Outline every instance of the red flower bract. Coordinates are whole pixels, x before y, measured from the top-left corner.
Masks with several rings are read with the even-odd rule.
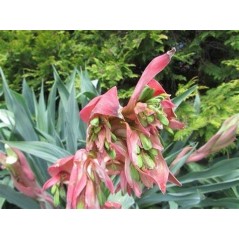
[[[120,105],[118,99],[117,93],[117,89],[115,86],[108,91],[104,94],[100,96],[98,96],[89,102],[80,112],[80,116],[83,121],[89,124],[89,120],[93,118],[96,115],[102,115],[107,116],[118,117],[119,115],[119,111]]]

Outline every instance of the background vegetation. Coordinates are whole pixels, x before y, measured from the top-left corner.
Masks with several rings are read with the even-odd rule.
[[[178,113],[179,117],[187,124],[186,128],[175,135],[176,140],[185,139],[193,130],[195,138],[209,139],[227,117],[237,111],[239,100],[238,94],[239,86],[237,79],[239,79],[239,31],[0,31],[0,65],[8,79],[11,88],[21,91],[23,77],[34,90],[39,89],[43,80],[49,88],[53,83],[52,64],[64,80],[75,67],[87,69],[91,79],[99,79],[104,90],[116,85],[119,87],[121,100],[128,98],[140,75],[147,64],[154,57],[169,49],[173,46],[177,47],[178,51],[170,65],[158,77],[165,89],[173,95],[182,93],[193,84],[199,84],[201,107],[196,112],[190,100],[182,105]]]

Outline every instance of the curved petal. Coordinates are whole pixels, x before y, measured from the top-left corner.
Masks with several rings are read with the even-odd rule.
[[[81,119],[85,122],[88,122],[90,118],[92,110],[93,110],[100,99],[101,99],[102,95],[101,95],[99,96],[98,96],[93,99],[81,110],[79,114],[80,114]]]
[[[184,128],[184,124],[183,123],[179,121],[174,118],[173,118],[169,120],[169,127],[172,129],[183,129]]]
[[[155,168],[156,169],[150,170],[150,175],[155,181],[158,185],[163,194],[165,194],[166,190],[166,184],[168,180],[169,174],[169,169],[166,163],[161,154],[159,154],[155,159],[157,164]]]
[[[84,169],[84,164],[87,157],[85,153],[86,151],[85,149],[81,149],[77,151],[73,158],[74,159],[68,186],[67,195],[67,208],[76,208],[77,206],[77,200],[80,194],[85,187],[86,185],[87,178],[86,173]]]
[[[178,186],[182,186],[182,185],[170,171],[169,174],[168,181],[177,185]]]
[[[97,114],[108,116],[118,117],[119,115],[119,110],[120,106],[117,94],[117,88],[113,87],[104,94],[95,98],[86,105],[80,112],[80,116],[83,121],[87,123],[89,122],[89,120]]]
[[[152,96],[157,96],[161,94],[166,93],[165,91],[159,82],[154,79],[152,80],[148,83],[148,85],[149,87],[154,90],[154,95]]]
[[[58,174],[54,176],[45,182],[43,186],[43,190],[45,190],[49,188],[57,183],[61,181],[61,178],[59,174]]]
[[[126,122],[126,132],[127,136],[126,140],[127,142],[128,152],[130,160],[135,164],[133,165],[137,165],[137,146],[139,142],[139,137],[137,133],[131,130],[129,125]]]
[[[32,198],[36,198],[38,195],[40,191],[39,188],[32,186],[23,185],[23,184],[19,182],[15,179],[13,178],[14,185],[18,190],[19,191],[27,196]]]
[[[98,164],[97,160],[95,160],[94,165],[97,173],[101,180],[105,183],[106,187],[110,190],[111,193],[114,193],[114,186],[112,182],[105,169],[104,169]]]
[[[87,207],[87,208],[92,209],[96,209],[100,208],[99,203],[97,199],[97,198],[94,185],[92,181],[90,180],[88,180],[86,187],[85,196],[85,200]]]
[[[134,192],[137,197],[140,197],[142,193],[141,189],[138,183],[134,181],[132,177],[131,178],[130,167],[130,163],[131,163],[129,158],[126,158],[125,161],[125,177],[130,187]],[[130,191],[132,190],[128,190],[128,194]]]
[[[176,51],[176,49],[174,48],[170,51],[168,51],[168,52],[153,59],[148,65],[145,69],[139,80],[133,93],[130,99],[128,104],[125,108],[124,110],[127,111],[131,111],[134,106],[139,96],[145,85],[146,85],[160,72],[169,64],[171,58]]]
[[[35,180],[35,176],[30,167],[26,158],[25,159],[25,155],[20,151],[14,148],[13,151],[14,149],[14,151],[17,155],[21,165],[21,170],[22,168],[23,172],[29,180],[33,181]]]
[[[52,176],[56,175],[63,171],[70,173],[73,166],[73,163],[74,155],[70,156],[69,156],[58,160],[55,164],[51,165],[48,169],[49,174]]]

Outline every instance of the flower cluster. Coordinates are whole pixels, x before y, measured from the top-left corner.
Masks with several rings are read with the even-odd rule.
[[[97,97],[90,101],[80,112],[80,117],[88,126],[87,130],[86,149],[80,149],[72,156],[61,159],[54,165],[49,168],[49,173],[52,177],[44,184],[44,189],[51,187],[54,198],[55,204],[59,204],[60,200],[64,200],[64,192],[67,187],[66,200],[67,208],[120,208],[119,204],[107,201],[108,194],[121,190],[124,193],[133,194],[140,198],[142,192],[143,186],[150,188],[156,183],[162,192],[166,193],[166,185],[168,181],[180,186],[180,183],[170,171],[162,155],[163,146],[161,145],[159,134],[163,128],[169,130],[182,128],[183,124],[177,120],[173,110],[174,105],[170,98],[163,88],[154,78],[155,76],[167,66],[172,56],[175,52],[174,48],[164,54],[153,59],[143,73],[127,105],[124,108],[120,105],[117,94],[117,89],[115,86],[104,94]],[[113,185],[112,178],[115,181]]]

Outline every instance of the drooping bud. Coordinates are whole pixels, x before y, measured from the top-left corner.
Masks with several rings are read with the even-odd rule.
[[[104,193],[100,190],[99,191],[97,194],[97,196],[100,206],[103,206],[105,203],[107,199]]]
[[[140,148],[137,144],[135,147],[136,149],[136,154],[140,154]]]
[[[53,197],[53,202],[56,207],[60,205],[60,196],[59,187],[57,187]]]
[[[152,144],[150,140],[149,141],[148,136],[147,138],[144,134],[140,133],[139,135],[142,145],[145,150],[150,150],[152,148]]]
[[[135,166],[134,168],[131,164],[130,169],[131,176],[135,181],[139,181],[140,180],[140,176],[138,172],[135,168]]]
[[[155,163],[153,159],[146,153],[145,153],[142,155],[144,164],[147,168],[152,169],[155,167]]]
[[[142,155],[137,155],[137,165],[140,169],[143,165],[143,160]]]
[[[148,126],[148,122],[146,117],[139,117],[139,120],[143,127],[147,127]]]
[[[147,115],[147,120],[148,124],[149,124],[153,123],[155,119],[154,116],[155,115],[149,115],[148,117]]]
[[[158,154],[158,150],[154,148],[153,148],[148,151],[148,152],[151,158],[153,158],[157,156]]]
[[[111,148],[108,152],[107,150],[108,155],[113,159],[117,158],[116,157],[116,153],[114,149],[112,150]]]
[[[95,118],[94,118],[90,121],[90,125],[97,127],[99,126],[99,118],[97,117]]]
[[[106,150],[110,150],[110,147],[108,142],[106,141],[105,140],[104,145]]]
[[[101,128],[102,127],[94,127],[94,133],[97,134],[100,132]]]
[[[168,126],[169,125],[169,121],[165,115],[162,114],[164,113],[158,112],[155,114],[157,115],[157,119],[164,125]]]
[[[113,142],[116,142],[117,141],[117,137],[111,132],[111,138]]]
[[[154,94],[154,90],[149,87],[150,86],[145,86],[145,87],[141,93],[139,97],[139,100],[138,101],[142,102],[146,102],[148,100],[153,97]]]

